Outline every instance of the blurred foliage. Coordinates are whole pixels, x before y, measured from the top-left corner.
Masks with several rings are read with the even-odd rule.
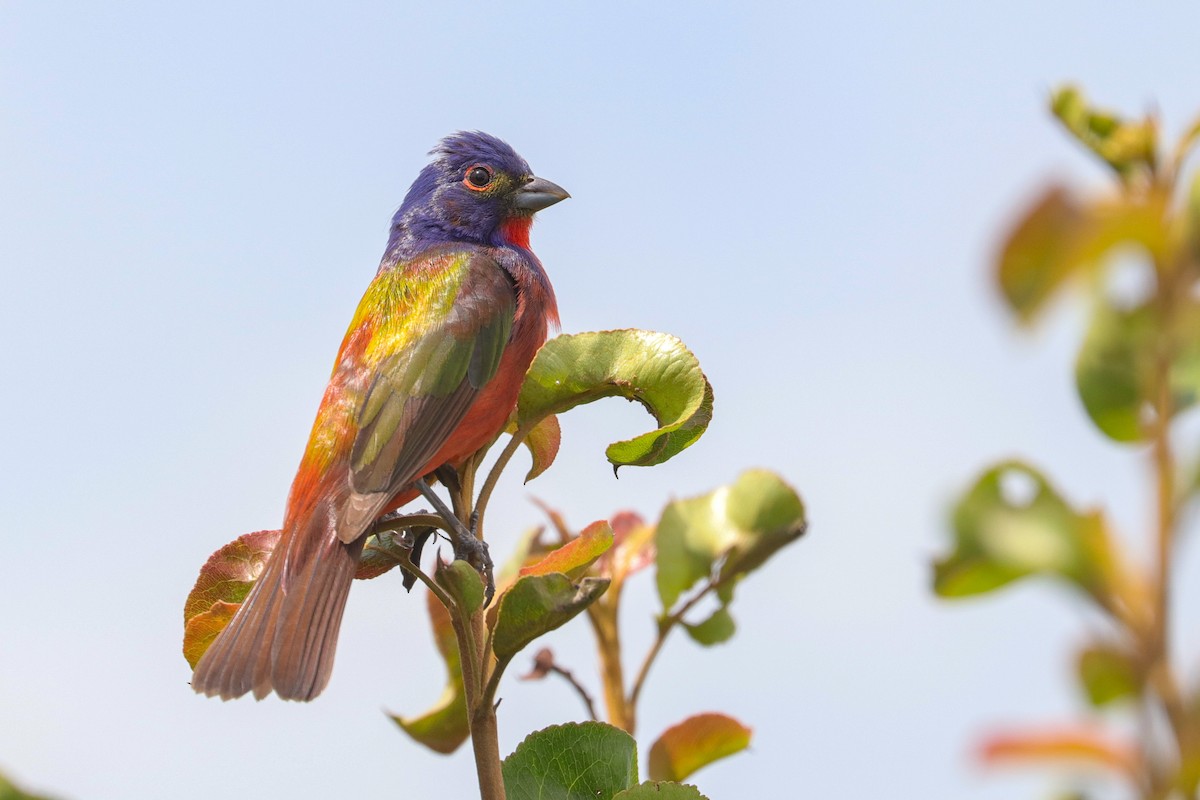
[[[1164,152],[1155,116],[1131,119],[1091,106],[1078,88],[1066,87],[1053,94],[1050,108],[1071,136],[1102,161],[1114,179],[1112,190],[1088,195],[1059,185],[1049,186],[1028,205],[999,247],[994,274],[999,294],[1019,325],[1032,325],[1055,298],[1075,286],[1089,305],[1090,320],[1075,366],[1075,384],[1083,409],[1102,435],[1115,442],[1139,447],[1155,487],[1147,536],[1149,565],[1122,551],[1101,510],[1077,510],[1037,469],[1014,460],[997,464],[978,477],[953,508],[951,550],[934,564],[933,591],[946,598],[982,595],[1029,576],[1048,576],[1076,590],[1104,618],[1107,629],[1082,645],[1075,661],[1080,691],[1096,713],[1136,705],[1137,733],[1105,724],[1107,717],[990,736],[980,750],[984,762],[1065,763],[1099,769],[1121,780],[1134,796],[1151,800],[1200,797],[1200,695],[1177,676],[1172,656],[1170,630],[1172,566],[1185,503],[1200,484],[1183,480],[1172,427],[1200,400],[1200,174],[1184,181],[1181,168],[1200,136],[1200,121],[1190,126],[1173,149]],[[1121,281],[1121,269],[1138,280]]]
[[[30,793],[20,788],[9,780],[3,773],[0,773],[0,800],[52,800],[47,797]]]

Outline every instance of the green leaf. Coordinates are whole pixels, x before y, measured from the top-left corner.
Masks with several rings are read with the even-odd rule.
[[[715,582],[730,592],[735,582],[759,566],[782,547],[798,538],[807,529],[803,505],[797,493],[773,472],[757,469],[744,472],[734,483],[697,497],[672,502],[664,510],[656,530],[657,587],[665,610],[669,610],[684,591],[718,571]]]
[[[710,646],[728,641],[734,634],[736,630],[736,625],[726,606],[722,605],[712,615],[702,622],[694,624],[684,623],[684,627],[692,639],[701,645]]]
[[[712,416],[713,394],[697,360],[678,338],[665,334],[632,329],[558,336],[543,345],[526,375],[518,401],[517,422],[522,430],[551,414],[557,414],[604,397],[619,396],[638,401],[657,419],[658,429],[632,439],[611,444],[606,451],[607,459],[617,467],[626,465],[649,466],[666,461],[696,441],[706,429]]]
[[[278,529],[245,534],[214,552],[201,569],[195,585],[185,601],[184,614],[185,631],[183,646],[184,657],[193,668],[245,599],[282,534]]]
[[[545,575],[553,573],[562,573],[571,578],[579,578],[593,562],[611,548],[614,540],[613,531],[609,523],[603,520],[592,523],[567,543],[549,553],[539,561],[520,570],[520,575]]]
[[[604,593],[610,583],[607,579],[583,578],[576,585],[564,574],[554,573],[546,575],[531,575],[520,578],[501,598],[494,630],[493,649],[497,657],[502,660],[509,659],[535,639],[561,626],[582,611]]]
[[[1080,652],[1077,664],[1078,677],[1090,703],[1096,707],[1102,707],[1123,699],[1137,698],[1142,681],[1139,671],[1128,653],[1114,645],[1101,644],[1089,647]]]
[[[1022,463],[1010,460],[987,470],[956,505],[953,512],[954,550],[935,564],[934,591],[942,597],[961,597],[988,592],[1030,574],[1045,574],[1062,578],[1092,594],[1106,590],[1111,558],[1111,545],[1104,521],[1098,513],[1079,513],[1069,506],[1038,471]]]
[[[693,716],[666,730],[652,746],[649,755],[649,774],[652,779],[678,781],[687,777],[708,764],[746,749],[749,745],[752,731],[732,717],[716,713],[706,713]]]
[[[417,742],[439,753],[448,754],[457,749],[469,737],[469,727],[461,665],[461,655],[449,613],[434,594],[427,592],[427,603],[436,645],[445,662],[447,674],[447,684],[440,699],[434,707],[421,716],[408,718],[390,714],[391,719]]]
[[[466,560],[455,560],[447,564],[439,560],[435,570],[435,580],[450,596],[458,607],[464,610],[467,616],[472,614],[482,606],[485,596],[485,588],[478,572]]]
[[[10,781],[6,776],[0,773],[0,800],[50,800],[42,795],[34,795],[23,790]]]
[[[1154,313],[1147,305],[1126,313],[1104,304],[1098,304],[1076,363],[1076,383],[1078,392],[1091,421],[1106,435],[1117,442],[1134,442],[1144,436],[1143,421],[1153,366],[1148,357],[1154,331]]]
[[[620,792],[614,796],[614,800],[707,800],[706,796],[702,795],[695,786],[670,782],[660,782],[648,781],[633,788]]]
[[[637,759],[634,738],[619,729],[603,723],[585,722],[553,726],[530,734],[501,765],[507,800],[611,800],[618,792],[633,787],[638,781]]]
[[[1200,304],[1190,299],[1177,310],[1170,329],[1164,326],[1154,306],[1148,303],[1130,310],[1116,309],[1105,303],[1097,303],[1089,330],[1076,362],[1076,382],[1079,395],[1090,418],[1103,433],[1118,442],[1135,442],[1144,438],[1154,423],[1153,408],[1156,392],[1155,380],[1157,359],[1165,352],[1171,360],[1168,375],[1173,415],[1195,406],[1200,397]]]
[[[1110,165],[1114,170],[1123,175],[1136,167],[1153,167],[1157,160],[1157,127],[1151,118],[1138,121],[1126,121],[1111,112],[1090,107],[1081,91],[1074,86],[1065,86],[1056,91],[1051,99],[1052,111],[1076,139]]]

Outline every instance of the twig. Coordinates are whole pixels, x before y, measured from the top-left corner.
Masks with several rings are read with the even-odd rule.
[[[717,586],[717,577],[713,575],[701,589],[674,612],[667,617],[659,620],[656,639],[645,657],[629,694],[628,703],[631,709],[635,708],[651,666],[659,653],[667,637],[673,628],[682,621],[683,617],[696,603]]]
[[[543,677],[547,674],[552,673],[564,678],[574,689],[584,703],[590,719],[597,722],[598,718],[593,700],[586,688],[577,680],[571,671],[559,665],[554,659],[552,651],[548,648],[543,648],[534,656],[534,667],[530,674],[521,677],[524,681]]]
[[[532,429],[532,425],[524,428],[520,428],[511,435],[509,440],[489,472],[480,490],[475,506],[475,512],[482,519],[501,473]]]

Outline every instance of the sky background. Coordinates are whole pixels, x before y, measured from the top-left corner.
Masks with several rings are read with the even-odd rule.
[[[609,400],[566,415],[562,455],[552,471],[524,488],[514,468],[489,512],[495,554],[541,518],[530,497],[561,507],[576,526],[629,507],[654,518],[667,499],[705,492],[753,465],[776,469],[802,492],[812,519],[811,533],[743,585],[733,609],[740,635],[714,650],[672,639],[645,689],[641,743],[696,710],[725,710],[756,729],[752,751],[699,772],[694,781],[714,800],[755,797],[1009,798],[1044,794],[1049,776],[982,772],[971,758],[973,743],[989,726],[1067,719],[1083,702],[1071,680],[1071,651],[1097,624],[1057,588],[1032,583],[981,601],[942,605],[929,596],[929,559],[945,545],[947,506],[982,467],[1004,456],[1030,457],[1078,504],[1104,504],[1127,534],[1139,533],[1149,512],[1137,451],[1107,444],[1081,414],[1070,374],[1083,316],[1067,303],[1032,335],[1016,332],[988,286],[988,260],[1016,208],[1052,176],[1095,185],[1104,175],[1048,118],[1046,96],[1062,80],[1078,80],[1101,104],[1134,113],[1157,106],[1171,138],[1200,110],[1196,4],[1095,2],[750,4],[659,2],[456,4],[59,3],[0,2],[0,409],[5,457],[0,472],[0,768],[25,785],[71,800],[242,796],[470,797],[477,791],[468,749],[446,759],[417,747],[381,712],[418,713],[438,699],[443,679],[418,594],[405,596],[395,575],[353,589],[330,688],[312,705],[211,701],[192,694],[180,649],[182,603],[207,555],[242,532],[275,527],[341,334],[377,265],[391,215],[437,139],[458,128],[500,135],[573,198],[541,214],[532,239],[557,289],[565,332],[634,326],[676,333],[696,352],[716,391],[716,416],[706,437],[670,464],[613,477],[602,447],[646,429],[649,419],[632,405]],[[560,683],[509,680],[501,687],[500,748],[506,754],[531,730],[578,716],[577,699]],[[562,660],[598,689],[586,624],[572,624],[548,638]],[[650,643],[652,594],[648,575],[630,592],[625,626],[634,654]],[[1187,548],[1181,606],[1196,607],[1200,560]],[[1182,662],[1194,667],[1200,643],[1180,619]]]

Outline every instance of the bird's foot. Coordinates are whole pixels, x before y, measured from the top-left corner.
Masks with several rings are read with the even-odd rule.
[[[437,512],[447,523],[451,530],[453,551],[456,559],[464,560],[478,571],[485,584],[484,607],[488,606],[493,598],[495,590],[494,577],[494,567],[487,543],[477,537],[478,515],[473,513],[469,527],[458,518],[433,491],[423,478],[413,483],[426,500],[432,504]]]

